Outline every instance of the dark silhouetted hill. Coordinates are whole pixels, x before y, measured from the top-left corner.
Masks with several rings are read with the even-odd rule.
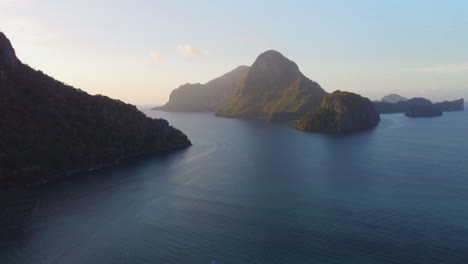
[[[93,96],[56,80],[39,71],[21,63],[17,58],[10,42],[4,34],[0,33],[0,185],[36,183],[63,176],[70,171],[97,167],[103,164],[111,163],[125,156],[148,152],[172,150],[189,146],[190,142],[182,132],[170,126],[166,120],[149,118],[132,105],[100,95]]]

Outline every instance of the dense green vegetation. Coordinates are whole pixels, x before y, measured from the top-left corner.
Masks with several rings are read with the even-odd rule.
[[[315,124],[313,125],[319,127],[328,128],[326,130],[334,131],[338,129],[339,121],[343,119],[343,114],[338,112],[330,107],[320,107],[315,110],[307,114],[300,119],[297,126],[300,129],[305,130],[309,129],[310,124]]]
[[[189,146],[190,142],[182,132],[170,126],[166,120],[148,118],[134,106],[101,95],[93,96],[56,80],[21,63],[16,57],[8,39],[0,32],[0,185],[6,184],[38,182],[55,178],[73,170],[90,168],[113,162],[125,156],[145,152],[162,151]]]
[[[230,117],[261,118],[266,118],[270,120],[285,120],[296,119],[319,106],[322,99],[327,93],[317,83],[312,81],[303,75],[296,64],[285,57],[277,51],[268,51],[259,55],[249,70],[241,85],[232,98],[217,112],[217,116]]]
[[[359,130],[374,127],[379,123],[380,117],[374,108],[370,100],[359,95],[348,92],[336,91],[331,94],[327,95],[323,100],[320,107],[312,111],[300,119],[296,127],[301,130],[312,131],[324,131],[335,132]]]

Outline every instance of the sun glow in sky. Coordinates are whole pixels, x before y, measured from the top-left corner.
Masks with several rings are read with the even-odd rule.
[[[0,28],[10,38],[20,59],[34,68],[39,69],[60,80],[93,94],[102,94],[134,104],[162,104],[166,102],[171,91],[184,83],[206,82],[239,66],[252,64],[258,54],[266,50],[275,49],[297,63],[304,74],[317,82],[329,93],[337,89],[357,92],[376,100],[388,93],[398,93],[406,97],[423,96],[436,101],[468,97],[468,1],[407,1],[339,0],[315,1],[159,1],[137,0],[132,1],[104,0],[0,0]]]

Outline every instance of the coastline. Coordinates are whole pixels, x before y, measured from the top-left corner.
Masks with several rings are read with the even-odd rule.
[[[109,163],[105,163],[94,167],[80,168],[72,169],[66,172],[54,175],[49,178],[36,181],[24,184],[18,183],[0,183],[0,190],[11,190],[24,189],[41,186],[47,184],[59,182],[65,180],[75,177],[83,176],[87,173],[96,171],[121,164],[122,162],[126,162],[134,158],[141,158],[153,155],[162,154],[167,154],[178,151],[188,148],[192,146],[191,142],[188,144],[179,144],[172,146],[168,146],[161,149],[149,151],[133,153],[130,153],[120,157]]]

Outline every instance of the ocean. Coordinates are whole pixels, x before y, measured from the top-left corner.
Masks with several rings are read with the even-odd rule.
[[[468,112],[450,112],[436,118],[408,118],[401,114],[382,115],[382,121],[375,129],[347,134],[308,133],[296,130],[291,123],[269,123],[264,121],[219,118],[207,113],[171,113],[142,109],[150,116],[164,118],[188,135],[194,146],[174,153],[147,156],[125,161],[120,164],[59,182],[26,189],[0,191],[0,263],[68,263],[102,264],[107,263],[149,263],[204,264],[216,260],[216,264],[311,263],[329,264],[380,263],[468,263]]]

